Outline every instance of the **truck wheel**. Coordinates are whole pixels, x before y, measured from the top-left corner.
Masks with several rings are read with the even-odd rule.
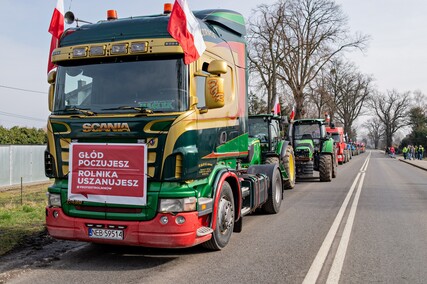
[[[296,175],[295,160],[294,152],[292,147],[291,146],[287,146],[285,154],[286,155],[282,157],[281,161],[285,171],[286,171],[288,178],[288,179],[283,182],[283,188],[286,189],[293,189],[295,186]]]
[[[271,181],[271,193],[269,190],[269,195],[267,200],[265,204],[262,206],[262,210],[266,213],[271,214],[275,214],[279,212],[283,196],[282,197],[283,192],[282,181],[280,170],[278,168],[273,171]]]
[[[330,182],[332,179],[332,166],[333,168],[332,161],[332,157],[329,155],[321,155],[319,161],[319,169],[320,181],[327,182],[325,181]]]
[[[221,190],[217,208],[216,224],[216,228],[212,234],[212,238],[208,241],[202,244],[206,248],[213,250],[220,250],[225,247],[228,243],[232,234],[234,226],[235,210],[234,205],[233,194],[230,186],[228,182],[224,181]]]

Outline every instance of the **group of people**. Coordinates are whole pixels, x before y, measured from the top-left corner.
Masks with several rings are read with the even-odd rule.
[[[404,159],[415,160],[415,159],[422,160],[424,155],[424,148],[422,145],[416,146],[418,145],[412,146],[414,145],[408,145],[407,147],[405,146],[402,150],[402,154],[403,152]]]

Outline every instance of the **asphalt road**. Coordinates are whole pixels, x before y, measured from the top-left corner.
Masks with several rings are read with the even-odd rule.
[[[199,247],[175,250],[106,246],[66,242],[68,248],[52,250],[58,255],[36,265],[27,265],[16,270],[6,283],[219,283],[398,283],[427,283],[427,172],[397,160],[389,158],[377,150],[354,157],[349,163],[338,166],[338,177],[328,184],[313,180],[299,181],[294,189],[285,192],[285,198],[278,215],[251,215],[244,218],[243,232],[234,234],[226,248],[218,252],[211,252]]]

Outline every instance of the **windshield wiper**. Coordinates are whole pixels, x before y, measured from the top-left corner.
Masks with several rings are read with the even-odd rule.
[[[144,107],[126,106],[118,106],[120,107],[108,108],[102,110],[135,110],[142,113],[151,114],[153,113],[153,110]]]
[[[81,113],[88,116],[92,116],[96,115],[96,113],[90,110],[86,109],[79,108],[75,107],[67,107],[63,110],[66,111],[73,111]]]

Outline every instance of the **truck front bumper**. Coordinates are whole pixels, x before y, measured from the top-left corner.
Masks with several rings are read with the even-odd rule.
[[[179,213],[175,215],[158,213],[154,219],[147,221],[132,221],[110,220],[87,219],[71,217],[64,214],[62,208],[52,207],[46,207],[46,225],[49,233],[53,238],[71,240],[120,245],[129,245],[164,248],[181,248],[194,246],[210,239],[212,234],[197,236],[197,230],[202,227],[202,217],[199,217],[197,212],[187,212]],[[123,240],[117,240],[97,238],[93,238],[89,236],[89,226],[99,228],[123,228],[124,235]],[[176,221],[179,216],[184,217],[186,222],[180,224]],[[167,217],[167,223],[164,222]]]

